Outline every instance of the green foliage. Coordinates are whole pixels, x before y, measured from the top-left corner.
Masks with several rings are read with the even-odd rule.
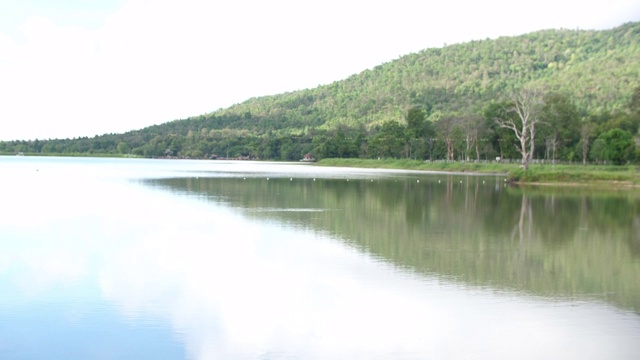
[[[559,157],[563,158],[567,158],[569,154],[577,144],[580,138],[580,119],[578,111],[575,105],[567,95],[555,93],[550,93],[545,96],[544,104],[541,110],[540,116],[542,122],[540,127],[541,137],[544,141],[545,159],[557,160]]]
[[[420,51],[361,72],[346,79],[312,89],[256,98],[211,113],[173,121],[121,134],[109,134],[87,138],[0,142],[0,153],[72,154],[77,153],[112,155],[128,153],[148,157],[215,157],[296,160],[307,152],[315,152],[317,157],[407,157],[419,159],[517,158],[513,133],[495,126],[495,119],[505,105],[502,101],[511,90],[527,87],[542,89],[547,95],[544,115],[549,126],[540,128],[542,135],[536,137],[534,158],[567,161],[592,156],[592,160],[603,159],[593,147],[599,134],[618,127],[637,135],[640,122],[640,40],[640,23],[629,23],[613,29],[602,31],[565,30],[546,30],[520,36],[470,42]],[[476,136],[464,121],[480,115],[486,120]],[[579,120],[586,118],[598,126],[589,135],[582,136]],[[445,139],[440,131],[449,120],[455,124]]]
[[[422,109],[414,107],[409,110],[406,117],[407,127],[407,137],[410,139],[422,138],[426,134],[425,122],[426,114]]]
[[[395,158],[404,157],[404,147],[407,141],[405,127],[395,121],[388,121],[383,124],[381,128],[371,139],[369,143],[369,155],[373,157],[390,158]]]
[[[122,141],[120,141],[117,146],[117,149],[120,154],[127,154],[130,152],[130,148],[128,144],[126,142]]]
[[[605,158],[617,165],[620,165],[632,160],[635,150],[635,144],[632,136],[630,132],[616,128],[614,128],[600,135],[598,139],[602,141],[604,147],[603,152]]]

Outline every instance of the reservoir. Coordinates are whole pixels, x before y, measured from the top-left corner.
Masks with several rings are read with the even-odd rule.
[[[640,349],[640,190],[582,187],[519,187],[506,184],[503,176],[317,167],[309,164],[223,161],[25,157],[0,157],[0,359],[555,359],[637,359]]]

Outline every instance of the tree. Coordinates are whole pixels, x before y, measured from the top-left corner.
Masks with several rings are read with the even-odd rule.
[[[339,127],[332,139],[330,140],[333,145],[332,147],[335,149],[337,157],[342,158],[349,158],[358,156],[358,149],[354,140],[351,136],[353,132],[346,134],[342,127]]]
[[[584,121],[581,126],[580,135],[581,139],[580,139],[582,151],[582,155],[583,165],[586,165],[590,148],[591,141],[595,136],[597,128],[597,124],[591,121]]]
[[[400,157],[403,152],[403,149],[406,142],[406,134],[404,126],[396,121],[387,121],[382,126],[379,132],[373,136],[369,144],[370,155],[381,157]]]
[[[122,141],[120,141],[117,145],[117,149],[120,154],[128,154],[130,151],[130,147],[126,142]]]
[[[627,106],[629,112],[632,117],[636,122],[640,122],[640,86],[639,86],[635,88],[634,88],[631,99]]]
[[[510,103],[505,101],[501,103],[491,102],[484,110],[484,121],[483,128],[485,129],[487,146],[485,150],[486,157],[489,155],[491,147],[495,150],[501,159],[513,158],[517,156],[515,144],[516,139],[512,131],[506,128],[499,127],[495,120],[498,118],[514,117],[514,114],[506,111],[506,110]]]
[[[464,132],[465,148],[465,155],[466,161],[470,161],[470,157],[471,149],[475,149],[476,157],[476,161],[480,161],[479,142],[479,138],[482,131],[483,126],[481,117],[474,115],[464,116],[461,120],[461,126]]]
[[[604,145],[604,158],[610,161],[617,165],[621,165],[631,159],[635,149],[635,143],[632,134],[627,131],[619,129],[612,129],[600,135],[598,139],[602,140]]]
[[[551,160],[555,162],[561,149],[573,146],[577,140],[580,126],[578,112],[576,106],[570,101],[568,97],[562,94],[548,94],[544,99],[544,104],[541,109],[540,116],[546,126],[544,128],[544,134],[546,149],[546,158],[549,158],[549,152],[551,152]]]
[[[540,95],[538,91],[529,89],[522,89],[511,94],[509,104],[506,109],[506,113],[513,113],[518,115],[514,117],[510,116],[505,116],[494,119],[499,127],[509,129],[513,131],[518,141],[516,146],[522,157],[522,166],[525,171],[528,170],[529,163],[535,150],[535,143],[536,127],[540,121],[538,116],[540,103]]]
[[[363,127],[358,130],[358,131],[354,141],[354,146],[356,150],[357,154],[357,156],[361,158],[365,158],[367,153],[368,147],[367,141],[368,141],[364,127]]]
[[[428,154],[429,160],[432,161],[433,159],[433,152],[436,139],[436,131],[435,127],[434,122],[426,120],[425,123],[424,141],[426,149],[425,150]]]
[[[636,134],[638,131],[638,123],[636,119],[632,115],[621,112],[617,112],[619,113],[609,114],[609,118],[602,126],[601,131],[605,132],[612,129],[616,129],[616,128],[630,132],[632,134]]]
[[[421,109],[416,107],[412,107],[408,112],[406,118],[407,126],[406,133],[408,152],[408,157],[412,157],[412,154],[415,158],[415,143],[424,137],[425,131],[425,120],[426,116],[425,112]]]
[[[337,157],[337,152],[329,138],[323,134],[322,135],[318,135],[313,138],[313,152],[318,160],[319,159]]]
[[[456,133],[456,129],[459,125],[459,119],[452,117],[444,117],[439,120],[436,124],[437,132],[437,136],[442,140],[445,145],[446,149],[446,158],[449,162],[455,160],[455,151],[454,142]]]

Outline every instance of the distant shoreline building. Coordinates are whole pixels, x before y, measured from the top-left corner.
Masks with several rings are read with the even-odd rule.
[[[312,154],[310,153],[308,153],[304,155],[304,157],[299,161],[306,162],[314,162],[316,161]]]

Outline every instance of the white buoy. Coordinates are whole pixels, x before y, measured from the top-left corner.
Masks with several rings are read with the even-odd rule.
[[[266,180],[268,181],[269,179],[267,176]]]
[[[313,180],[314,181],[316,181],[315,177]]]
[[[418,183],[421,181],[417,180],[417,184]]]
[[[292,181],[292,178],[290,178],[290,181]]]
[[[438,183],[441,183],[441,180],[438,180]]]

